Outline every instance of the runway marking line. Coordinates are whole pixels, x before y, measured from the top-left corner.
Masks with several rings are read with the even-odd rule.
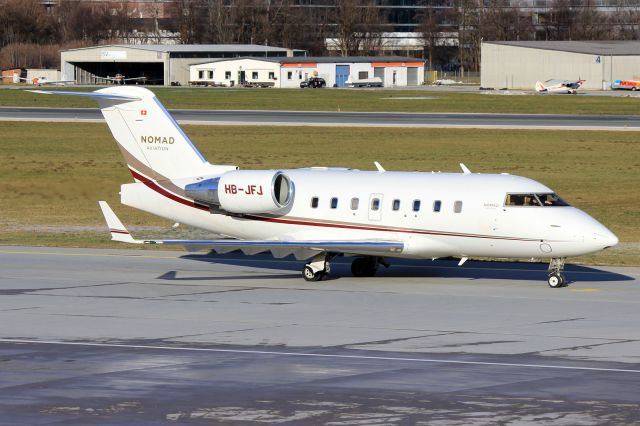
[[[106,343],[82,342],[72,342],[48,340],[8,339],[0,339],[0,343],[76,346],[83,347],[94,347],[136,349],[166,350],[171,351],[200,352],[279,356],[320,358],[391,361],[404,362],[442,364],[472,365],[491,366],[510,367],[584,371],[626,373],[633,373],[640,374],[640,369],[626,369],[591,367],[568,366],[549,364],[534,364],[476,361],[418,358],[393,357],[358,355],[330,354],[295,352],[285,352],[261,350],[253,350],[183,347],[148,345],[114,344]]]
[[[10,251],[0,250],[0,254],[10,254],[33,255],[44,255],[59,256],[94,257],[128,257],[137,258],[160,259],[175,259],[180,258],[175,256],[168,256],[133,254],[99,253],[64,253],[50,252],[28,251]]]

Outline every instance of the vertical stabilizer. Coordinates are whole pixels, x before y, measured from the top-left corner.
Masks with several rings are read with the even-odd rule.
[[[114,98],[104,97],[97,98],[103,115],[129,166],[132,170],[144,176],[158,181],[206,174],[211,172],[210,165],[204,158],[157,98],[154,93],[147,89],[138,87],[124,86],[101,89],[95,92],[102,95],[110,95]],[[128,100],[118,100],[116,96],[128,97]]]

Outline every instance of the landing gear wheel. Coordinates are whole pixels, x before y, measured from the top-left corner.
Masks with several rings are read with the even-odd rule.
[[[564,286],[565,284],[565,279],[563,275],[555,273],[549,275],[548,279],[548,283],[549,287],[554,288],[559,288]]]
[[[377,271],[378,267],[378,259],[374,257],[361,257],[353,260],[351,267],[352,274],[356,277],[370,277],[374,276]]]
[[[306,265],[303,270],[303,276],[306,281],[315,282],[321,280],[321,278],[325,275],[324,272],[320,271],[318,272],[314,272],[314,271],[310,266]]]

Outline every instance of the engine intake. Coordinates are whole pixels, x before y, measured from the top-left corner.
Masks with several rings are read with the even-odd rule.
[[[186,195],[195,200],[221,209],[233,213],[243,214],[262,213],[274,213],[284,210],[292,203],[294,196],[294,184],[287,175],[280,171],[249,171],[230,171],[217,178],[209,179],[185,186]]]

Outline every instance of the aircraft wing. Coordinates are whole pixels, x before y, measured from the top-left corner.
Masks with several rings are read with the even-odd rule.
[[[210,240],[142,240],[134,239],[106,202],[100,200],[99,204],[112,236],[112,240],[117,241],[136,244],[181,245],[191,251],[206,250],[212,250],[219,253],[226,253],[239,250],[248,255],[270,251],[275,258],[281,258],[292,254],[299,260],[308,259],[321,252],[333,252],[340,253],[381,255],[402,252],[404,248],[404,243],[400,241],[370,240],[241,240],[230,239]]]

